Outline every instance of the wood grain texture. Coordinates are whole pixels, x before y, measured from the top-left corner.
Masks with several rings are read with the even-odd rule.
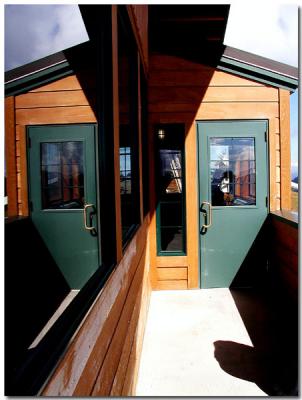
[[[285,222],[278,219],[272,215],[271,218],[271,225],[272,229],[271,236],[271,272],[277,284],[282,288],[282,296],[287,296],[291,301],[298,302],[298,282],[299,278],[298,261],[298,226],[292,226]]]
[[[276,118],[271,118],[269,121],[268,143],[269,149],[269,201],[269,205],[270,211],[274,211],[278,209],[276,201],[276,142],[277,138],[276,131]]]
[[[131,318],[133,307],[131,307],[137,300],[142,277],[141,272],[146,267],[144,260],[146,249],[147,227],[148,220],[146,219],[128,246],[123,258],[110,277],[85,319],[83,323],[49,381],[42,394],[46,396],[91,396],[95,382],[99,382],[97,386],[100,391],[110,391],[112,386],[107,383],[115,379],[107,376],[102,370],[103,366],[114,361],[113,370],[117,371],[119,361],[122,355],[125,336],[128,328],[128,322]],[[100,371],[105,378],[104,386],[98,378]],[[112,357],[107,356],[109,353]]]
[[[177,267],[171,268],[157,268],[157,272],[158,278],[159,281],[164,280],[187,280],[188,278],[187,268],[185,267]]]
[[[140,55],[145,73],[148,74],[148,65],[149,61],[148,52],[148,5],[138,4],[140,5],[127,5],[127,9],[132,28]]]
[[[291,209],[291,179],[290,175],[291,167],[290,142],[290,95],[288,91],[283,89],[279,89],[280,130],[280,152],[281,160],[280,158],[281,178],[281,209]]]
[[[154,262],[156,267],[158,268],[163,267],[163,268],[176,267],[186,267],[188,264],[188,257],[186,256],[157,256]]]
[[[219,87],[253,87],[260,88],[265,86],[254,81],[229,74],[206,67],[202,67],[198,70],[185,70],[180,65],[179,70],[156,70],[157,66],[150,71],[150,87],[182,86],[183,85],[201,88],[214,86]],[[154,67],[153,63],[151,67]]]
[[[188,103],[192,105],[209,102],[217,102],[215,103],[224,102],[278,102],[278,89],[263,87],[236,87],[231,86],[227,87],[221,86],[218,87],[184,86],[185,82],[181,81],[178,86],[165,87],[165,91],[160,87],[150,87],[149,92],[149,104],[155,103],[168,102],[171,104],[177,103],[184,104]]]
[[[86,96],[82,90],[71,90],[67,91],[41,92],[21,94],[16,97],[16,108],[34,108],[51,107],[74,106],[89,106],[89,102]]]
[[[186,129],[187,133],[185,141],[186,178],[186,212],[187,228],[186,226],[187,240],[188,274],[188,288],[199,288],[199,266],[198,262],[199,242],[199,228],[198,224],[199,219],[198,192],[198,171],[197,148],[196,150],[197,142],[197,132],[195,123],[186,124]]]
[[[31,93],[44,92],[67,91],[77,90],[81,90],[82,88],[80,81],[80,79],[75,75],[70,75],[72,76],[65,77],[48,84],[44,85],[32,90]],[[90,87],[94,87],[95,85],[94,79],[92,77],[91,78],[89,73],[85,73],[85,82],[86,86]]]
[[[72,106],[70,107],[58,107],[44,108],[22,109],[16,109],[16,123],[22,125],[34,125],[51,124],[55,124],[82,123],[97,123],[96,117],[93,111],[90,106],[78,106],[74,107]]]
[[[10,96],[5,98],[5,152],[6,174],[6,187],[8,200],[7,213],[7,217],[18,216],[17,186],[17,176],[16,153],[16,144],[15,121],[15,100],[14,96]]]
[[[20,185],[17,186],[20,190],[21,198],[17,201],[21,203],[22,216],[29,216],[28,197],[28,186],[27,163],[27,148],[26,127],[24,126],[20,126],[18,127],[20,138],[19,143],[20,141]]]
[[[121,357],[119,363],[110,392],[110,396],[133,395],[133,391],[135,387],[136,376],[138,371],[139,362],[142,345],[142,340],[144,333],[146,320],[150,299],[151,291],[151,287],[149,279],[149,272],[147,262],[144,271],[144,277],[136,301],[131,318]]]
[[[163,122],[177,119],[177,121],[183,120],[188,120],[189,118],[202,120],[205,119],[267,119],[273,117],[278,117],[279,113],[278,102],[266,102],[262,103],[256,102],[235,103],[230,102],[204,103],[194,105],[185,103],[177,104],[173,104],[173,102],[159,103],[150,104],[149,109],[151,115],[150,115],[149,119],[154,122],[160,118]],[[161,114],[160,117],[152,114]],[[168,115],[163,115],[164,112]],[[168,114],[174,114],[172,116]]]
[[[188,284],[187,280],[159,280],[161,281],[157,281],[156,288],[155,286],[154,290],[184,290],[188,289]]]

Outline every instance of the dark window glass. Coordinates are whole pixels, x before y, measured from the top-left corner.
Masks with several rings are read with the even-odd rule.
[[[255,174],[256,170],[255,151],[255,142],[254,138],[210,138],[210,170],[212,202],[212,206],[243,206],[256,204],[256,179]]]
[[[71,141],[69,142],[41,143],[41,173],[42,209],[81,209],[84,205],[84,182],[83,159],[83,142]]]
[[[127,20],[120,15],[118,30],[118,52],[119,66],[118,70],[119,86],[119,110],[120,132],[120,187],[121,205],[122,235],[123,245],[125,245],[135,231],[135,227],[139,224],[140,220],[139,187],[138,146],[138,73],[137,52],[134,39],[127,28]]]
[[[166,255],[173,253],[178,254],[185,254],[185,205],[184,182],[184,132],[183,125],[166,125],[156,128],[156,141],[157,145],[156,166],[157,206],[157,237],[158,253]]]
[[[145,216],[149,211],[149,160],[148,141],[148,122],[147,118],[148,114],[147,105],[147,81],[145,77],[144,72],[142,65],[141,64],[140,71],[140,83],[141,105],[141,124],[142,146],[142,169],[143,191],[143,210]]]

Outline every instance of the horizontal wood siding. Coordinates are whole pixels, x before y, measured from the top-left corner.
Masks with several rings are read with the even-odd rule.
[[[176,262],[178,257],[156,257],[156,250],[156,222],[155,212],[156,204],[155,196],[150,192],[150,200],[153,212],[150,229],[151,273],[153,289],[195,288],[199,286],[198,270],[199,237],[198,224],[198,192],[196,134],[196,121],[201,120],[248,119],[265,119],[269,121],[270,175],[270,207],[272,211],[280,208],[280,125],[279,90],[259,83],[252,80],[239,77],[186,59],[173,56],[155,54],[150,56],[149,63],[149,116],[150,156],[153,157],[153,145],[154,125],[161,123],[184,123],[186,131],[185,147],[186,171],[186,189],[187,257],[179,257],[180,263]],[[150,171],[151,188],[155,187],[154,173]],[[178,279],[183,273],[183,268],[187,268],[187,279]],[[149,168],[154,169],[153,160]],[[166,275],[170,279],[163,279]]]
[[[271,239],[271,254],[270,263],[271,273],[274,279],[276,286],[281,290],[280,295],[288,300],[297,302],[298,298],[298,224],[294,225],[281,220],[272,215],[271,218],[271,226],[272,230]]]
[[[92,88],[94,84],[91,74],[82,72],[79,77],[72,75],[35,89],[27,93],[19,95],[15,97],[15,121],[16,143],[16,158],[15,160],[17,172],[17,193],[18,215],[26,216],[29,214],[28,207],[27,159],[26,142],[26,126],[31,125],[64,124],[87,123],[96,123],[95,106],[95,96]],[[84,91],[81,86],[90,87]]]
[[[128,246],[122,260],[111,275],[68,349],[50,379],[42,394],[46,396],[91,396],[128,395],[133,395],[134,391],[144,331],[145,321],[148,308],[151,288],[148,275],[147,236],[148,218],[144,222]]]

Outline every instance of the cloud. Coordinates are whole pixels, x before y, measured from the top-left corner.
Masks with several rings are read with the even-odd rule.
[[[5,69],[8,70],[72,46],[88,40],[88,36],[77,5],[5,5]]]
[[[255,2],[245,2],[233,2],[231,5],[225,38],[225,44],[291,65],[298,66],[298,7],[295,5],[283,5],[262,1],[261,3]]]

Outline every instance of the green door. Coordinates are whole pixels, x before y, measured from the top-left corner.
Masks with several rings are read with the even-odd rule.
[[[31,218],[65,279],[71,289],[81,289],[87,281],[99,267],[98,233],[96,209],[97,204],[96,185],[95,125],[54,125],[52,126],[33,126],[28,128],[29,189],[30,193]]]
[[[260,229],[267,216],[267,150],[266,141],[267,121],[210,121],[197,123],[199,164],[200,248],[201,288],[229,287],[240,268]]]

